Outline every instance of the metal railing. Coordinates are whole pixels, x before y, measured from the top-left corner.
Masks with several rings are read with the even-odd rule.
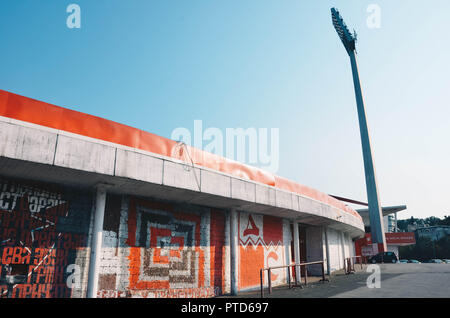
[[[355,256],[351,257],[345,258],[344,263],[344,270],[346,275],[351,274],[355,272],[355,264],[357,263],[359,264],[361,269],[363,269],[363,264],[366,265],[367,265],[367,257],[365,256]]]
[[[297,267],[305,267],[304,279],[304,283],[306,286],[308,282],[307,265],[316,265],[321,264],[322,274],[322,278],[320,281],[324,282],[330,280],[325,278],[325,272],[324,265],[325,261],[320,261],[310,262],[304,263],[300,263],[288,265],[271,267],[265,268],[260,269],[260,278],[261,294],[261,298],[265,297],[264,296],[264,281],[263,283],[264,272],[267,271],[268,294],[272,294],[272,282],[271,278],[272,270],[286,268],[288,268],[288,285],[290,290],[293,286],[297,286],[303,289],[303,286],[299,283],[297,274],[295,274],[295,283],[296,284],[292,285],[291,278],[291,268],[294,268],[294,273],[296,273]]]

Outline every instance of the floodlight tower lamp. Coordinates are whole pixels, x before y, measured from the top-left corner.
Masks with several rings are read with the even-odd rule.
[[[332,7],[331,11],[332,15],[332,19],[333,25],[346,50],[350,54],[351,51],[355,51],[356,47],[355,46],[356,41],[357,41],[356,33],[354,30],[354,34],[351,34],[341,16],[338,10]]]

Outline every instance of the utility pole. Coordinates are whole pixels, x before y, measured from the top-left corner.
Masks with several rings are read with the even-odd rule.
[[[358,115],[363,155],[365,172],[366,188],[368,201],[371,232],[372,243],[374,252],[384,252],[387,250],[381,206],[380,204],[372,152],[363,96],[361,87],[356,56],[356,33],[351,34],[336,8],[332,8],[331,11],[333,25],[335,28],[350,58]]]

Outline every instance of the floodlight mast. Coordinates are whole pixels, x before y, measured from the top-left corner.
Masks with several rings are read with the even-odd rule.
[[[364,163],[367,196],[368,198],[369,212],[372,244],[374,253],[387,251],[384,228],[383,217],[380,203],[372,151],[364,103],[356,58],[356,33],[351,34],[348,29],[337,9],[332,8],[331,11],[333,25],[347,52],[350,58],[357,106]]]

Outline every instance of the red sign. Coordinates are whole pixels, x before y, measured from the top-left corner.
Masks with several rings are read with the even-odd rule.
[[[397,233],[385,233],[386,241],[387,244],[398,245],[407,245],[414,244],[416,243],[415,238],[415,236],[413,232],[399,232]],[[364,238],[360,239],[360,244],[364,246],[365,245],[372,244],[371,235],[370,233],[366,233]]]
[[[399,246],[406,245],[411,245],[416,243],[415,236],[413,232],[399,232],[397,233],[385,233],[386,241],[387,245],[395,245]],[[371,255],[372,244],[371,235],[370,233],[366,233],[364,238],[359,239],[355,243],[355,250],[358,255],[362,255],[366,256]]]
[[[386,238],[386,242],[387,244],[398,245],[407,245],[414,244],[416,243],[415,236],[413,232],[401,232],[397,233],[387,233],[385,234]]]

